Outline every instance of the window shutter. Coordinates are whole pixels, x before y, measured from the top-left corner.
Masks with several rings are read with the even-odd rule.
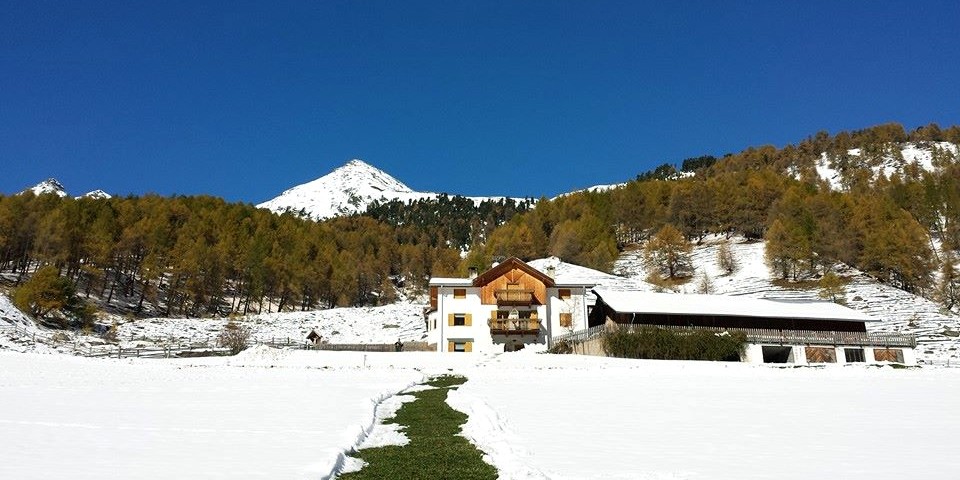
[[[467,326],[472,326],[472,314],[468,313],[466,314],[465,315],[465,320],[464,325]]]
[[[448,326],[454,326],[454,314],[450,313],[452,314],[448,314]]]
[[[470,341],[464,343],[464,352],[472,352],[472,342],[468,342]]]
[[[454,352],[455,347],[454,342],[450,341],[448,343],[448,352]]]

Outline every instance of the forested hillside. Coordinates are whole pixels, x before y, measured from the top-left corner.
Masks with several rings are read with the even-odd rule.
[[[52,265],[82,296],[100,298],[104,306],[135,314],[189,315],[374,304],[392,301],[395,294],[392,279],[419,279],[431,272],[453,272],[460,262],[459,249],[414,242],[401,242],[395,229],[366,217],[339,218],[318,223],[209,197],[77,199],[25,194],[0,198],[0,267],[7,280],[17,285],[42,265]]]
[[[621,188],[603,192],[582,192],[539,203],[530,212],[517,216],[491,234],[489,242],[471,251],[470,262],[485,263],[492,257],[513,254],[525,259],[553,255],[584,265],[607,270],[624,244],[642,241],[668,224],[677,228],[689,241],[696,242],[708,234],[738,235],[750,239],[767,239],[767,255],[778,276],[790,281],[822,274],[839,261],[854,266],[889,284],[914,293],[941,298],[948,307],[955,307],[958,279],[954,269],[960,242],[960,170],[956,146],[960,141],[960,126],[941,129],[933,124],[908,133],[899,125],[889,124],[859,131],[829,135],[823,131],[797,144],[779,148],[768,146],[748,149],[716,160],[706,156],[687,160],[678,168],[670,163],[640,174]],[[843,180],[839,191],[819,175],[818,168],[838,172]],[[902,153],[907,148],[925,153],[926,163],[904,161]]]
[[[840,261],[864,271],[890,285],[942,301],[950,309],[959,305],[960,279],[955,269],[960,241],[960,169],[956,145],[960,143],[960,127],[925,126],[909,133],[892,123],[855,132],[821,133],[784,148],[764,146],[717,158],[702,156],[639,173],[636,179],[612,190],[578,192],[535,203],[505,199],[479,202],[457,196],[371,204],[365,213],[316,222],[210,197],[75,198],[27,193],[0,197],[0,278],[21,292],[43,292],[44,285],[27,285],[32,275],[46,266],[57,274],[36,276],[41,279],[65,279],[57,288],[111,310],[132,315],[190,316],[391,303],[400,289],[423,287],[430,275],[463,274],[468,266],[485,266],[497,258],[515,256],[526,259],[555,255],[573,263],[609,271],[624,246],[642,241],[668,224],[688,242],[698,242],[710,233],[766,240],[768,264],[785,282],[817,278]],[[24,310],[40,311],[62,305],[47,303]]]

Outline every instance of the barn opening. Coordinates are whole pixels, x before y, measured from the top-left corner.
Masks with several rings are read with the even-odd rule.
[[[865,362],[865,356],[863,348],[845,348],[844,350],[845,358],[846,362],[850,363],[861,362]]]
[[[794,363],[793,352],[793,348],[790,346],[762,346],[763,363]]]

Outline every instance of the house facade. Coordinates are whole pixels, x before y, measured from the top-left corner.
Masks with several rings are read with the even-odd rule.
[[[763,299],[733,296],[653,293],[637,291],[614,291],[595,289],[596,303],[587,322],[596,331],[611,322],[629,328],[648,326],[679,329],[737,330],[746,333],[748,343],[740,361],[755,363],[827,364],[834,363],[891,362],[916,365],[915,339],[912,335],[868,333],[867,325],[878,322],[876,318],[831,302]]]
[[[545,349],[550,347],[555,336],[586,328],[588,315],[588,295],[594,283],[565,282],[557,278],[552,268],[541,271],[516,258],[510,258],[482,273],[465,278],[431,278],[430,283],[430,305],[426,317],[428,336],[440,352],[482,352],[486,353],[515,351],[527,348]]]

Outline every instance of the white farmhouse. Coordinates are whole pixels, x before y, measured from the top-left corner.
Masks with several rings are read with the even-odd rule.
[[[471,274],[470,278],[431,278],[430,283],[430,307],[427,317],[427,329],[439,352],[499,352],[520,350],[526,347],[549,348],[553,337],[587,328],[589,292],[597,283],[575,279],[571,282],[556,277],[556,266],[560,261],[544,263],[546,271],[541,271],[516,258],[511,258],[478,275]]]

